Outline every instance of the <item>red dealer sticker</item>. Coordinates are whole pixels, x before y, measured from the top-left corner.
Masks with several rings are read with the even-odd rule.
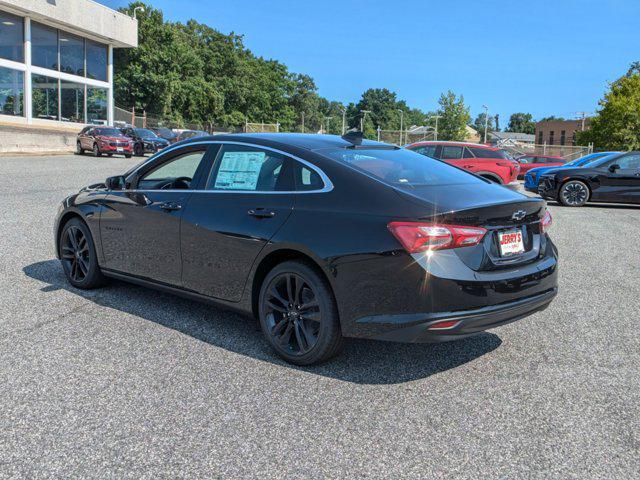
[[[524,251],[524,246],[523,241],[522,234],[521,230],[517,229],[515,230],[511,230],[498,233],[498,238],[500,246],[500,252],[502,256],[508,256],[525,252]]]

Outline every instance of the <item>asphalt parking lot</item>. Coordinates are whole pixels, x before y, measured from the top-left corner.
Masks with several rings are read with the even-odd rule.
[[[126,170],[136,159],[66,156],[0,158],[0,247],[3,253],[0,270],[0,477],[59,478],[266,478],[410,477],[415,478],[637,478],[640,467],[640,337],[638,333],[640,305],[640,208],[616,206],[570,209],[550,205],[554,220],[551,234],[561,253],[560,294],[547,311],[470,339],[443,345],[408,345],[349,340],[341,358],[316,368],[292,368],[272,354],[253,321],[232,313],[115,281],[103,290],[84,292],[68,287],[52,249],[52,222],[59,200],[83,186]]]

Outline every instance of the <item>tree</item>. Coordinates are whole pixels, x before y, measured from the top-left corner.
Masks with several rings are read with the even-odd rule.
[[[485,112],[481,112],[483,113],[479,113],[474,121],[470,126],[476,130],[482,139],[484,137],[485,123],[487,116]],[[489,115],[487,125],[487,132],[491,132],[496,131],[495,124],[495,117]]]
[[[610,85],[610,89],[599,102],[600,109],[592,120],[589,131],[578,132],[577,139],[578,144],[585,144],[591,142],[599,149],[614,150],[633,150],[640,149],[640,74],[635,73],[628,76],[624,76]]]
[[[513,132],[529,134],[535,134],[535,123],[531,114],[527,113],[513,113],[510,117],[506,132]]]
[[[458,99],[454,92],[449,91],[445,94],[442,94],[439,100],[439,108],[438,113],[441,117],[438,122],[438,140],[464,141],[466,135],[466,126],[470,120],[469,108],[465,106],[462,94]]]
[[[565,121],[565,119],[564,117],[551,115],[552,116],[543,117],[543,118],[539,120],[539,122],[554,121]]]

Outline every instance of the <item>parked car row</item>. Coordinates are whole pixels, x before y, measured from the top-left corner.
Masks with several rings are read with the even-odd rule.
[[[86,151],[92,152],[94,156],[106,155],[111,156],[115,154],[123,155],[127,158],[134,156],[142,156],[146,153],[155,153],[176,142],[190,138],[208,135],[207,132],[195,130],[183,130],[175,132],[167,128],[139,128],[128,126],[121,128],[98,126],[87,126],[77,135],[76,154],[82,154]]]

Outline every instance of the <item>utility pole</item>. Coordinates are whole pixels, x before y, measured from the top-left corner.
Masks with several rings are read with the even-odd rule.
[[[303,110],[302,115],[302,125],[301,127],[302,133],[305,133],[305,114]]]
[[[581,116],[581,131],[584,131],[585,129],[585,125],[586,117],[589,112],[585,112],[581,111],[582,112],[576,112],[577,114]]]
[[[484,105],[483,104],[483,108],[485,109],[485,119],[484,138],[484,142],[485,144],[487,143],[487,139],[488,121],[488,106]]]
[[[366,118],[366,114],[369,113],[371,113],[371,111],[367,110],[362,110],[360,111],[362,115],[361,118],[361,131],[364,135],[364,123]]]
[[[427,123],[430,119],[435,118],[435,123],[434,140],[437,141],[438,137],[438,119],[443,117],[440,115],[435,115],[428,118],[427,121]]]
[[[399,146],[402,146],[403,142],[402,143],[403,135],[403,113],[404,113],[402,109],[398,109],[398,110],[400,114],[400,141]]]
[[[328,131],[329,125],[329,121],[334,117],[332,116],[328,116],[327,118],[326,116],[325,130],[325,134],[327,134],[330,132]]]
[[[342,113],[342,135],[344,135],[346,131],[346,108],[343,108]]]

